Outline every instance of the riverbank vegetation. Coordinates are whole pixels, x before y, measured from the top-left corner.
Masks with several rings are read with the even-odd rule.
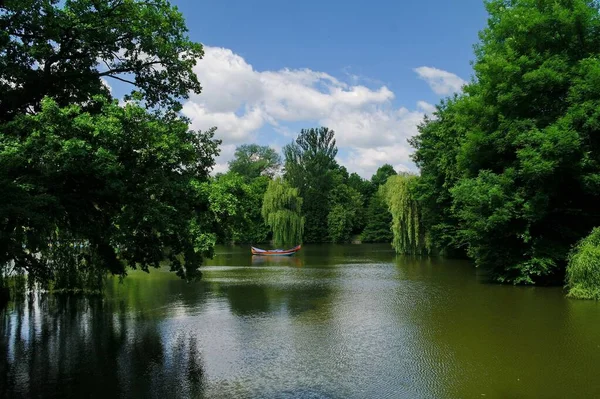
[[[189,121],[180,115],[181,100],[202,90],[192,68],[203,55],[202,45],[190,42],[182,15],[166,1],[76,1],[61,3],[6,1],[0,14],[3,74],[0,83],[0,249],[1,276],[27,274],[29,280],[64,290],[101,286],[101,277],[108,272],[124,276],[128,267],[146,269],[165,263],[183,279],[199,278],[202,259],[211,255],[215,242],[288,245],[316,242],[390,242],[399,254],[465,256],[492,272],[498,282],[518,284],[561,283],[565,277],[572,296],[598,299],[595,261],[596,232],[571,249],[600,223],[600,112],[600,5],[588,0],[487,0],[489,20],[475,48],[474,75],[460,93],[443,100],[419,127],[418,135],[410,139],[419,173],[398,173],[391,164],[381,166],[369,181],[338,164],[335,132],[327,127],[301,129],[295,140],[283,148],[282,157],[272,148],[255,144],[239,145],[227,172],[210,176],[221,143],[214,139],[215,128],[202,132],[189,131]],[[113,98],[103,79],[112,79],[132,85],[122,104]]]

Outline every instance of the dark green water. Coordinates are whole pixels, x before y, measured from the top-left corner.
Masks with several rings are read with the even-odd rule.
[[[121,285],[115,279],[103,300],[41,296],[10,304],[0,315],[0,396],[12,398],[50,397],[71,398],[93,397],[104,398],[120,397],[297,398],[600,398],[600,306],[596,303],[565,299],[561,288],[533,288],[491,285],[470,265],[458,261],[396,257],[387,245],[335,246],[307,246],[296,258],[252,259],[247,248],[220,248],[217,256],[204,270],[204,281],[188,285],[166,271],[130,274]]]

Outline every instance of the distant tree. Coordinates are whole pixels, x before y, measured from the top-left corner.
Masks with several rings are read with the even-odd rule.
[[[273,240],[276,245],[295,245],[301,243],[304,229],[304,218],[302,215],[302,199],[298,194],[298,189],[293,187],[281,178],[277,178],[270,181],[266,192],[264,196],[262,208],[262,215],[266,225],[270,226],[273,233]]]
[[[299,195],[304,199],[303,212],[306,222],[304,239],[308,242],[319,242],[326,241],[328,236],[327,219],[329,211],[328,196],[333,184],[333,173],[339,168],[335,159],[337,152],[336,142],[334,138],[334,131],[324,127],[319,128],[302,129],[296,140],[290,144],[284,147],[285,163],[285,178],[294,187],[299,188]]]
[[[426,238],[426,233],[423,227],[421,219],[421,214],[418,202],[414,195],[414,186],[419,177],[408,174],[402,174],[395,176],[390,176],[385,184],[382,188],[385,200],[392,216],[392,229],[393,237],[392,244],[397,253],[406,254],[423,254],[429,252],[429,244]]]
[[[391,243],[393,238],[391,227],[392,227],[392,214],[390,213],[383,194],[383,187],[380,188],[371,198],[366,213],[367,224],[361,236],[361,241],[366,242]]]
[[[255,144],[244,144],[236,148],[233,160],[229,162],[229,170],[249,179],[253,179],[262,176],[267,176],[271,178],[278,172],[281,167],[281,158],[274,149],[267,146],[262,146]]]
[[[350,241],[353,231],[362,224],[363,199],[361,194],[356,190],[346,184],[339,184],[332,189],[329,196],[329,205],[330,209],[327,217],[328,233],[330,240],[334,242],[346,242]]]
[[[264,223],[261,213],[263,198],[269,182],[269,177],[263,176],[250,180],[232,172],[228,172],[212,179],[205,187],[207,195],[209,199],[210,207],[214,217],[212,230],[216,232],[218,241],[222,243],[258,243],[265,242],[270,229]]]
[[[384,165],[378,168],[376,172],[371,178],[371,182],[375,187],[375,191],[380,186],[386,183],[387,180],[390,176],[397,175],[397,173],[394,169],[392,165],[388,164],[384,164]]]

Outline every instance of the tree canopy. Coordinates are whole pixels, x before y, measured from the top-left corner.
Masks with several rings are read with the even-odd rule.
[[[196,132],[189,130],[188,121],[178,116],[179,100],[201,88],[192,68],[202,53],[202,46],[187,39],[187,29],[180,13],[165,0],[68,0],[64,2],[41,0],[7,1],[0,13],[0,177],[0,266],[11,264],[18,270],[26,270],[32,279],[51,280],[58,266],[59,248],[66,248],[68,242],[85,249],[77,261],[82,268],[93,266],[123,275],[126,265],[146,270],[166,259],[177,275],[190,279],[198,276],[203,257],[211,254],[214,238],[209,229],[208,199],[199,188],[208,178],[218,151],[218,141],[213,139],[214,131]],[[112,78],[132,84],[134,91],[124,107],[111,98],[102,78]]]
[[[254,179],[260,176],[265,176],[273,178],[279,170],[281,166],[281,158],[275,150],[267,146],[262,146],[255,144],[244,144],[236,148],[233,160],[229,161],[229,170],[249,179]]]
[[[425,121],[412,143],[416,148],[415,159],[422,176],[415,191],[423,206],[424,221],[435,243],[465,249],[478,265],[491,268],[499,281],[525,283],[554,280],[563,276],[570,247],[600,222],[597,205],[600,198],[600,157],[598,136],[600,95],[598,80],[600,69],[597,59],[600,49],[600,16],[598,3],[585,0],[490,0],[486,4],[490,17],[475,51],[474,80],[465,87],[463,93],[440,104],[434,118]]]
[[[302,242],[304,226],[304,218],[302,215],[302,199],[298,194],[298,189],[292,187],[285,181],[281,177],[274,180],[270,181],[263,200],[262,211],[262,215],[266,224],[271,227],[273,234],[273,240],[276,245],[296,245]]]
[[[333,184],[333,172],[339,168],[335,159],[337,153],[336,141],[334,137],[334,131],[326,127],[302,129],[294,142],[285,146],[283,150],[285,158],[285,178],[294,187],[299,188],[299,195],[304,199],[303,206],[303,213],[306,219],[305,234],[305,241],[310,242],[326,241],[328,234],[327,221],[329,209],[328,196]]]

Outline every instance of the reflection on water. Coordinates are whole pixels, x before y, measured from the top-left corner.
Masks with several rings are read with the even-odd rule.
[[[304,264],[303,259],[297,256],[256,256],[252,255],[252,265],[257,266],[279,266],[302,267]]]
[[[294,257],[251,257],[248,248],[220,248],[216,257],[204,269],[203,282],[187,284],[166,271],[134,272],[121,285],[116,279],[107,288],[106,298],[32,296],[12,304],[0,313],[0,396],[14,398],[45,397],[79,397],[336,398],[398,397],[417,398],[515,397],[524,398],[599,397],[600,389],[596,369],[600,361],[600,306],[595,303],[566,300],[560,288],[507,287],[490,284],[465,262],[395,256],[388,246],[367,245],[353,246],[325,245],[306,247]]]

